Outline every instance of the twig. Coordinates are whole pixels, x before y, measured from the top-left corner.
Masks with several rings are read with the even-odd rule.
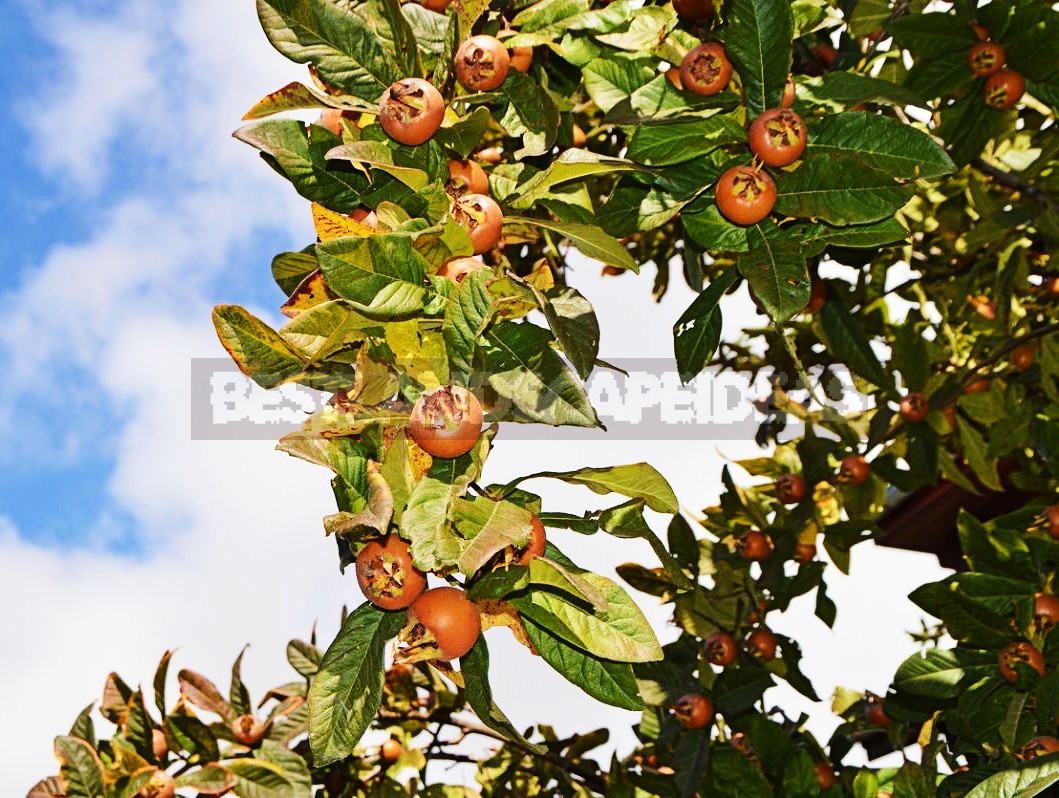
[[[997,349],[994,353],[972,369],[964,379],[965,383],[973,376],[997,362],[1013,350],[1028,342],[1051,334],[1059,331],[1059,322],[1044,326],[1012,339],[1006,344]]]
[[[552,751],[539,752],[516,741],[510,740],[501,734],[483,725],[456,718],[447,713],[430,713],[425,715],[413,713],[396,713],[381,711],[380,717],[390,720],[411,720],[450,726],[459,730],[465,735],[472,734],[487,737],[512,747],[528,756],[543,760],[555,766],[594,792],[605,795],[607,790],[607,779],[598,771],[587,768]],[[439,745],[452,745],[450,741],[439,741]]]
[[[972,166],[983,174],[991,178],[1000,185],[1022,194],[1043,204],[1051,210],[1059,210],[1059,200],[1048,192],[1032,184],[1025,181],[1017,174],[1002,169],[978,157],[971,161]]]

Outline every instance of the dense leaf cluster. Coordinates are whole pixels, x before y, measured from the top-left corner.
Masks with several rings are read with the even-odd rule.
[[[587,758],[606,730],[560,740],[546,723],[517,730],[493,702],[485,637],[458,661],[389,665],[388,641],[415,633],[416,616],[364,604],[348,614],[327,651],[293,641],[287,655],[302,679],[267,694],[266,738],[247,747],[232,737],[236,717],[254,712],[235,666],[230,699],[197,674],[181,672],[181,701],[166,709],[164,661],[155,685],[157,720],[141,695],[112,676],[101,709],[118,730],[98,741],[86,711],[55,747],[63,769],[30,795],[78,798],[150,796],[159,767],[177,774],[176,788],[244,796],[475,795],[469,788],[424,784],[429,761],[473,765],[482,795],[744,796],[1033,795],[1058,780],[1059,645],[1046,612],[1059,556],[1059,512],[1048,515],[1059,479],[1059,295],[1055,108],[1059,101],[1059,13],[1047,3],[838,0],[521,1],[257,0],[259,18],[271,43],[310,74],[259,101],[237,134],[308,201],[318,240],[272,261],[288,322],[276,329],[237,306],[218,306],[213,317],[221,341],[244,372],[266,389],[294,381],[332,397],[280,450],[330,469],[338,510],[323,522],[346,568],[369,540],[392,534],[408,542],[416,567],[467,592],[486,627],[507,626],[526,649],[598,700],[640,713],[637,750],[606,764]],[[599,329],[592,306],[565,278],[586,257],[614,276],[652,266],[659,297],[677,269],[698,295],[673,326],[676,365],[685,380],[710,367],[770,377],[758,438],[769,454],[723,470],[724,495],[693,524],[660,474],[645,463],[532,474],[504,485],[481,485],[502,422],[594,427],[600,423],[583,383],[598,367]],[[806,733],[801,720],[765,711],[764,692],[780,679],[815,701],[796,640],[771,633],[766,618],[808,594],[824,624],[837,616],[824,579],[828,567],[848,570],[850,548],[881,533],[876,518],[889,502],[939,484],[973,493],[1021,491],[1025,509],[985,523],[964,512],[958,530],[968,569],[911,596],[956,643],[946,648],[928,634],[882,696],[844,689],[833,704],[844,720],[826,747]],[[539,557],[521,561],[537,516],[549,529],[648,540],[659,562],[618,569],[629,586],[671,605],[678,635],[663,647],[624,588],[568,559],[553,539]],[[487,428],[464,456],[432,459],[409,432],[411,410],[427,391],[452,384],[470,389],[485,407]],[[396,80],[425,77],[445,98],[442,127],[420,146],[399,145],[381,127],[379,101]],[[503,213],[503,236],[460,281],[447,276],[449,263],[475,254],[453,163],[478,162]],[[533,57],[489,92],[458,85],[452,59],[470,34],[500,35],[505,46]],[[754,157],[746,129],[763,111],[790,104],[808,131],[805,149],[789,166],[765,167]],[[775,185],[775,201],[753,225],[735,224],[724,211],[724,173],[743,166]],[[970,71],[967,51],[983,38],[999,45],[1027,88],[1005,108],[990,107],[987,78]],[[728,89],[703,96],[683,89],[677,68],[700,41],[720,43],[734,69]],[[524,482],[556,478],[615,500],[577,515],[549,512]],[[745,285],[763,320],[736,340],[721,340],[721,301]],[[841,766],[856,744],[870,751],[907,749],[899,770]],[[712,722],[695,729],[671,711],[687,695],[708,697]],[[468,734],[504,744],[485,758],[460,748]],[[646,509],[672,517],[663,541],[645,520]],[[396,759],[378,748],[370,728],[401,742]],[[1014,644],[1041,657],[1001,669]],[[154,751],[151,730],[163,733],[168,753]],[[841,400],[856,395],[863,409],[844,413]],[[286,112],[322,113],[311,125]]]

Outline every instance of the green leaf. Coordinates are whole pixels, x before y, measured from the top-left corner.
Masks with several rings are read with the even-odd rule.
[[[720,796],[739,796],[739,798],[771,798],[773,793],[765,776],[762,772],[748,756],[730,747],[717,746],[712,750],[710,760],[710,773],[714,794]]]
[[[255,104],[244,116],[243,120],[251,120],[258,119],[286,111],[317,108],[322,109],[332,107],[326,97],[320,95],[300,82],[291,82],[282,88],[267,95]]]
[[[749,250],[747,228],[734,224],[724,217],[717,208],[715,202],[711,201],[704,205],[700,202],[691,203],[681,213],[680,220],[688,237],[705,250],[716,250],[736,252],[745,252]]]
[[[591,225],[576,223],[563,223],[537,218],[514,216],[505,216],[505,222],[516,224],[527,224],[556,232],[569,239],[578,250],[585,256],[622,269],[638,272],[638,265],[621,243],[598,227]]]
[[[1026,583],[987,574],[970,574],[951,577],[939,582],[922,586],[911,593],[909,598],[925,611],[944,621],[947,633],[959,642],[978,648],[999,648],[1010,642],[1013,607],[1015,599],[1033,599],[1034,588]]]
[[[955,24],[952,15],[944,13],[930,13],[928,14],[913,14],[887,22],[885,28],[893,37],[896,44],[905,49],[920,53],[930,53],[932,57],[950,52],[959,51],[963,53],[977,40],[970,26]]]
[[[105,794],[103,766],[97,753],[86,741],[73,737],[59,736],[54,741],[54,753],[60,764],[60,776],[65,787],[68,798],[104,798]]]
[[[340,238],[319,244],[317,250],[321,266],[330,288],[339,295],[349,300],[364,314],[383,319],[398,319],[422,311],[427,294],[424,282],[428,266],[425,260],[413,247],[410,238],[402,235],[376,235],[367,237],[352,237]]]
[[[955,167],[951,160],[938,143],[928,135],[901,121],[881,115],[858,112],[849,112],[824,117],[810,126],[807,151],[831,157],[837,157],[854,153],[874,168],[886,172],[899,179],[935,178],[951,173]]]
[[[365,603],[352,612],[345,620],[337,636],[325,654],[309,691],[309,738],[315,766],[322,767],[345,758],[351,753],[377,712],[382,694],[385,643],[397,634],[405,620],[405,612],[387,613]]]
[[[220,755],[217,740],[210,728],[197,718],[188,714],[171,714],[166,719],[166,732],[173,750],[182,750],[188,752],[188,761],[201,763],[216,761]]]
[[[793,240],[769,237],[760,224],[747,229],[747,234],[750,250],[737,258],[738,271],[749,281],[751,291],[772,319],[782,323],[804,309],[809,302],[811,285],[804,255],[799,244]]]
[[[723,115],[700,120],[675,122],[665,125],[644,125],[636,128],[629,141],[626,158],[637,163],[652,166],[663,166],[677,164],[702,157],[723,145],[746,142],[746,130],[729,116]]]
[[[310,791],[291,781],[282,767],[257,758],[241,758],[228,761],[224,766],[235,778],[234,793],[241,798],[308,798]]]
[[[930,105],[909,86],[902,86],[880,79],[857,73],[840,70],[829,72],[822,76],[799,82],[798,89],[799,100],[829,101],[846,108],[866,102],[889,102],[899,106],[914,106],[926,108]],[[966,57],[961,59],[966,76]]]
[[[500,89],[508,99],[508,110],[499,121],[513,136],[523,135],[524,148],[515,154],[520,158],[529,155],[544,155],[554,145],[559,124],[559,112],[552,97],[535,81],[517,70],[511,70]]]
[[[384,19],[386,32],[389,36],[383,49],[386,54],[395,58],[400,77],[420,77],[424,75],[420,52],[412,26],[402,12],[402,6],[399,0],[371,0],[371,11]]]
[[[540,477],[558,479],[571,484],[583,485],[600,495],[615,493],[631,498],[642,500],[649,508],[658,512],[676,515],[679,511],[679,503],[671,487],[662,475],[654,467],[644,463],[598,468],[585,468],[568,472],[538,472],[518,479],[505,486],[505,494],[522,481]]]
[[[291,640],[287,647],[287,659],[293,669],[306,679],[310,679],[318,672],[322,658],[322,654],[315,646],[300,640]]]
[[[574,288],[558,287],[542,292],[530,285],[555,337],[578,374],[583,379],[587,379],[595,364],[598,354],[600,333],[597,319],[591,304]]]
[[[490,386],[502,397],[510,401],[515,411],[530,420],[556,426],[567,425],[594,427],[600,424],[582,385],[550,345],[552,338],[547,331],[527,322],[517,323],[504,321],[497,324],[484,334],[485,368]]]
[[[817,313],[830,351],[855,373],[887,392],[892,392],[893,388],[890,377],[876,356],[861,325],[852,315],[842,300],[831,297]]]
[[[442,328],[449,360],[450,379],[464,385],[473,371],[473,358],[479,339],[492,317],[493,304],[487,288],[487,283],[495,278],[491,271],[484,269],[468,274],[449,297]]]
[[[250,714],[253,710],[250,694],[243,681],[241,675],[242,660],[248,646],[245,646],[241,651],[232,666],[229,699],[233,710],[236,715]]]
[[[326,154],[327,160],[339,160],[362,164],[390,175],[414,191],[421,191],[431,182],[429,176],[421,169],[396,164],[394,160],[394,151],[391,145],[382,141],[363,140],[355,142],[345,143],[330,149]]]
[[[484,635],[480,635],[473,648],[460,659],[460,667],[465,683],[465,697],[471,708],[482,722],[491,729],[531,751],[537,753],[544,751],[541,747],[526,740],[515,728],[503,712],[498,708],[493,699],[491,687],[488,682],[489,666],[489,653]]]
[[[818,219],[837,225],[860,224],[880,220],[892,215],[904,205],[914,192],[914,185],[901,185],[895,182],[891,173],[878,168],[847,152],[826,153],[821,151],[811,151],[807,148],[797,168],[776,177],[777,195],[774,212],[794,217]]]
[[[572,644],[600,658],[621,662],[650,662],[662,659],[662,651],[652,629],[637,606],[620,587],[606,578],[590,572],[582,572],[577,574],[603,594],[607,608],[604,612],[571,603],[564,597],[544,591],[533,591],[527,597],[509,598],[510,602],[526,617]]]
[[[598,58],[586,64],[582,71],[585,89],[591,98],[602,111],[607,112],[629,97],[637,89],[651,81],[656,75],[653,62],[649,65],[646,59],[635,60],[617,57]]]
[[[637,166],[629,161],[600,155],[586,150],[571,148],[563,152],[544,168],[518,187],[516,195],[508,198],[507,202],[512,208],[523,209],[531,207],[533,203],[548,196],[552,188],[570,181],[581,181],[592,176],[635,170]]]
[[[196,672],[186,669],[181,669],[177,676],[182,696],[193,705],[217,715],[230,722],[236,718],[231,706],[213,682]]]
[[[213,309],[213,322],[220,341],[242,372],[263,388],[270,389],[289,381],[302,374],[305,364],[298,354],[270,327],[241,307],[233,305],[219,305]]]
[[[742,79],[749,118],[753,118],[767,109],[779,106],[786,79],[791,70],[791,43],[794,33],[793,18],[788,0],[732,0],[724,5],[728,20],[725,43],[726,53]]]
[[[1002,771],[981,782],[967,794],[966,798],[1030,798],[1041,794],[1050,787],[1059,782],[1059,755],[1053,754],[1036,758],[1014,769]]]
[[[532,526],[532,513],[520,506],[508,501],[495,501],[490,498],[477,497],[469,500],[465,499],[457,503],[454,521],[465,537],[470,536],[470,530],[476,530],[460,555],[458,562],[460,571],[471,577],[495,555],[506,548],[522,548],[528,543]]]
[[[594,657],[578,648],[573,647],[565,641],[532,621],[526,621],[525,628],[529,639],[543,659],[562,676],[594,698],[604,703],[624,709],[640,712],[645,704],[640,696],[632,666],[628,663],[614,662]]]
[[[278,254],[272,261],[272,275],[277,284],[284,293],[289,296],[307,277],[318,269],[319,265],[315,255],[315,246],[301,252],[286,252]]]
[[[676,322],[673,329],[676,361],[681,380],[686,383],[693,379],[705,366],[715,353],[720,339],[722,318],[719,303],[738,278],[738,271],[729,268],[713,281],[692,303]]]
[[[215,763],[210,763],[205,766],[182,774],[176,777],[175,782],[178,790],[182,788],[193,789],[204,795],[221,795],[235,787],[236,777],[224,767]]]
[[[951,699],[958,696],[967,672],[958,659],[957,652],[935,648],[928,650],[922,654],[915,654],[905,660],[899,667],[895,675],[894,683],[897,688],[913,695],[936,699]],[[995,668],[995,659],[990,666]]]
[[[322,79],[354,96],[370,102],[377,102],[385,88],[402,77],[398,65],[379,39],[360,18],[341,9],[326,0],[257,0],[258,16],[268,39],[281,53],[296,63],[314,63]]]
[[[402,535],[411,541],[411,552],[416,566],[425,571],[433,570],[444,565],[455,564],[460,557],[461,545],[459,536],[453,532],[449,523],[449,513],[456,491],[454,486],[443,480],[428,476],[420,480],[414,488],[402,517],[401,526]]]
[[[261,151],[271,165],[291,182],[300,195],[338,212],[351,213],[360,203],[361,193],[369,187],[366,177],[341,164],[330,165],[326,156],[330,150],[342,143],[341,139],[325,129],[315,125],[308,129],[301,121],[290,119],[270,119],[245,126],[235,131],[234,137]]]
[[[975,476],[987,487],[996,491],[1002,491],[1003,487],[999,479],[996,468],[996,461],[989,456],[987,443],[983,437],[972,424],[964,423],[958,425],[958,432],[965,457],[974,472]]]

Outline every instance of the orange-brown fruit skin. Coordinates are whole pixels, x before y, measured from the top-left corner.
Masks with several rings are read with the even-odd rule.
[[[1059,622],[1059,598],[1054,595],[1040,592],[1035,594],[1034,615],[1034,625],[1036,630],[1041,633],[1049,631]]]
[[[481,631],[481,618],[476,605],[458,588],[446,586],[428,590],[420,596],[410,609],[410,616],[433,634],[442,657],[447,660],[456,659],[466,654],[474,645]]]
[[[870,700],[865,709],[864,715],[866,722],[876,726],[883,727],[889,726],[892,721],[890,717],[885,711],[885,703],[884,699]]]
[[[488,177],[479,163],[471,159],[459,160],[453,159],[448,161],[449,181],[450,186],[459,190],[479,194],[489,194],[489,184]]]
[[[1034,670],[1041,676],[1045,676],[1046,668],[1043,656],[1038,649],[1029,643],[1022,641],[1010,644],[1002,649],[998,657],[998,666],[1003,677],[1011,683],[1016,683],[1018,675],[1013,663],[1021,662]]]
[[[444,263],[437,273],[437,276],[450,280],[456,283],[460,283],[465,279],[467,275],[475,271],[488,270],[487,265],[472,257],[465,256],[454,258]]]
[[[462,86],[470,91],[479,92],[490,91],[499,87],[506,79],[510,66],[510,56],[507,50],[497,37],[481,34],[470,37],[462,42],[456,53],[454,67],[457,79]]]
[[[725,632],[714,632],[707,637],[703,644],[703,653],[706,660],[713,665],[724,668],[733,664],[737,657],[738,647],[732,636]]]
[[[367,600],[375,606],[388,611],[403,609],[409,606],[422,594],[426,587],[426,576],[413,565],[409,544],[396,535],[389,535],[381,539],[370,540],[361,550],[356,559],[356,574],[359,586]]]
[[[777,194],[775,183],[767,173],[748,166],[733,167],[722,174],[717,183],[715,192],[718,209],[728,220],[738,225],[747,226],[761,221],[771,213]],[[753,195],[741,193],[750,184],[755,185],[760,192]]]
[[[522,551],[517,560],[517,564],[524,566],[528,566],[532,559],[543,555],[545,551],[547,541],[545,528],[538,515],[533,515],[531,519],[531,531],[529,540],[526,546]]]
[[[475,395],[462,386],[443,386],[423,394],[413,407],[409,424],[410,434],[418,446],[432,456],[449,459],[461,456],[471,450],[481,434],[483,419],[483,412],[481,404]]]
[[[1059,751],[1059,739],[1053,736],[1045,735],[1041,735],[1030,739],[1023,747],[1020,752],[1023,759],[1032,759],[1041,756]]]
[[[1059,540],[1059,505],[1052,505],[1046,509],[1044,515],[1050,537],[1055,540]]]
[[[469,193],[455,199],[453,203],[453,214],[456,219],[468,232],[475,254],[482,254],[496,246],[502,236],[503,214],[499,205],[487,195],[478,193]]]
[[[806,496],[807,484],[805,478],[801,474],[791,473],[786,473],[777,478],[774,483],[774,490],[776,497],[781,503],[789,505],[798,503]]]
[[[380,748],[380,759],[386,763],[392,763],[397,761],[404,752],[403,745],[397,740],[393,738],[389,738],[383,742]]]
[[[1024,345],[1015,348],[1011,353],[1011,360],[1014,367],[1020,371],[1024,371],[1028,369],[1033,365],[1035,358],[1035,351],[1032,346]]]
[[[822,763],[815,763],[814,768],[816,772],[819,786],[821,790],[825,790],[837,784],[837,778],[833,770],[830,765]]]
[[[817,554],[817,546],[813,543],[797,543],[794,548],[793,559],[796,563],[805,564],[813,561]]]
[[[826,303],[827,299],[827,292],[826,283],[820,278],[813,276],[811,280],[809,301],[804,311],[810,314],[814,314],[820,311]]]
[[[156,728],[152,730],[152,751],[156,760],[160,761],[164,760],[168,753],[168,743],[165,734],[163,730]]]
[[[160,769],[155,771],[147,785],[140,789],[135,798],[174,798],[175,794],[175,781],[173,777],[163,770]]]
[[[674,713],[679,723],[687,729],[702,729],[712,722],[714,715],[714,709],[712,703],[708,697],[699,693],[689,693],[680,697],[674,706]]]
[[[256,746],[264,738],[266,731],[265,725],[255,715],[245,714],[237,717],[232,723],[231,728],[233,736],[237,742],[250,747]]]
[[[768,535],[758,530],[752,530],[745,533],[739,541],[739,547],[740,555],[743,559],[751,561],[761,561],[766,559],[771,555],[773,548],[772,542]]]
[[[712,0],[673,0],[673,6],[676,13],[681,19],[692,21],[704,21],[713,17],[715,13]]]
[[[983,93],[986,105],[1001,110],[1013,108],[1019,101],[1025,93],[1025,81],[1021,74],[1014,70],[1002,69],[988,77],[983,88]]]
[[[723,45],[715,42],[706,42],[693,47],[682,60],[679,68],[680,88],[702,96],[711,96],[723,91],[731,79],[733,68],[727,56]],[[700,72],[712,64],[718,71],[704,83]]]
[[[748,131],[749,144],[752,152],[766,165],[776,167],[784,167],[798,160],[804,152],[807,141],[807,130],[801,117],[791,109],[781,107],[766,110],[756,117],[751,124]],[[788,137],[788,143],[780,148],[776,146],[779,136]]]
[[[840,465],[839,474],[839,481],[853,485],[860,485],[867,481],[871,473],[869,464],[863,456],[859,455],[850,455],[843,459]]]
[[[764,661],[770,661],[775,658],[778,646],[778,642],[774,634],[769,629],[762,627],[750,632],[744,642],[744,646],[748,652]]]
[[[417,146],[431,139],[440,127],[444,118],[446,104],[440,92],[429,82],[420,78],[405,78],[394,83],[386,90],[380,103],[378,116],[380,124],[388,136],[399,143],[411,146]],[[410,118],[411,111],[402,101],[402,97],[410,97],[414,93],[421,93],[422,97],[415,97],[415,101],[424,104],[423,109],[417,109],[415,118],[406,125],[405,120]]]
[[[899,413],[902,419],[909,423],[914,423],[922,421],[926,418],[929,412],[929,405],[927,399],[922,393],[916,392],[911,392],[901,399],[899,407]]]

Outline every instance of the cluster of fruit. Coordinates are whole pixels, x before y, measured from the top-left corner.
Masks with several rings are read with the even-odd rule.
[[[447,661],[464,656],[475,645],[482,628],[480,613],[475,603],[459,587],[447,586],[427,589],[426,574],[414,566],[409,543],[392,534],[366,543],[357,556],[356,569],[358,583],[366,599],[376,607],[388,611],[407,610],[408,621],[400,636],[403,646],[398,655],[400,661],[438,660]],[[527,546],[515,554],[514,563],[525,566],[545,552],[546,536],[544,527],[538,516],[533,516],[531,535]]]
[[[990,41],[990,33],[981,25],[974,25],[975,32],[980,41],[969,48],[967,56],[968,66],[976,76],[988,78],[983,87],[984,102],[989,106],[1001,110],[1012,108],[1019,102],[1025,91],[1025,80],[1019,72],[1011,69],[1005,69],[1006,55],[1004,48],[1000,44]]]

